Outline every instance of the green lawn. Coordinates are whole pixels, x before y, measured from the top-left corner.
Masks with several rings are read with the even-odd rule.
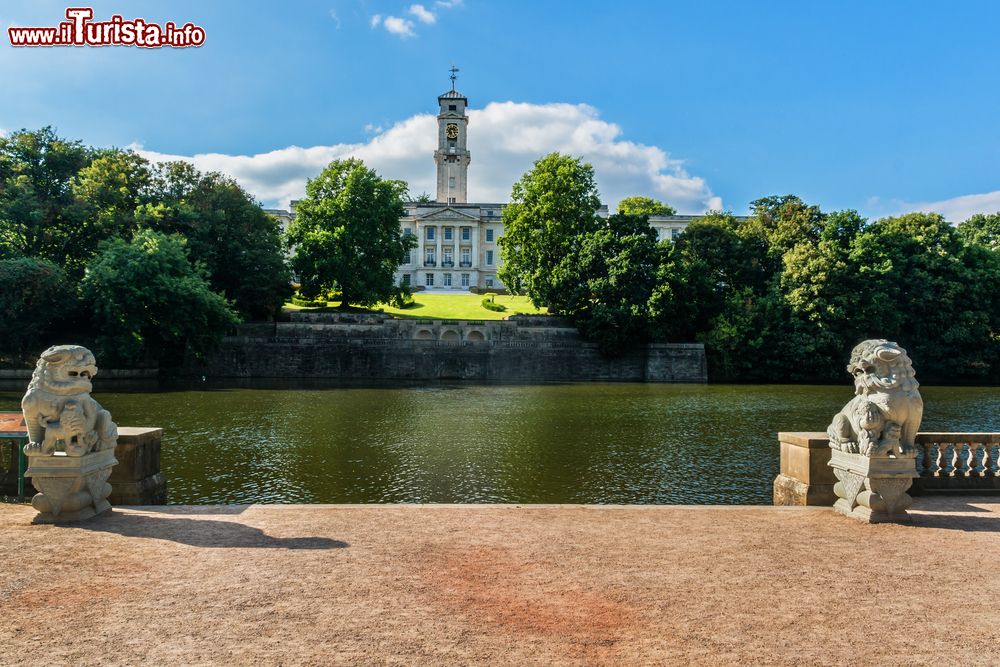
[[[499,295],[495,297],[495,302],[506,306],[507,310],[500,312],[491,311],[481,307],[483,296],[469,293],[457,293],[453,294],[441,293],[414,292],[414,305],[404,309],[400,309],[383,304],[378,307],[386,313],[399,318],[483,320],[499,320],[513,314],[546,314],[546,308],[535,309],[527,297],[517,296]],[[288,303],[285,310],[298,310],[309,311],[318,309],[302,308]],[[338,305],[333,301],[330,306]]]

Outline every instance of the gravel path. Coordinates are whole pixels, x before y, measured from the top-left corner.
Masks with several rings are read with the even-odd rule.
[[[0,505],[0,665],[376,664],[425,665],[492,664],[841,664],[845,665],[1000,664],[1000,498],[919,499],[913,526],[865,526],[826,509],[751,507],[444,506],[270,506],[122,508],[78,527],[31,526],[31,507]]]

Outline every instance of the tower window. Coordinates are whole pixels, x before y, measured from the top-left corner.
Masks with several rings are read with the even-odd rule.
[[[452,104],[448,106],[449,111],[456,111],[457,109],[457,105]]]
[[[456,181],[455,177],[449,177],[449,188],[453,189],[454,188],[456,187]]]

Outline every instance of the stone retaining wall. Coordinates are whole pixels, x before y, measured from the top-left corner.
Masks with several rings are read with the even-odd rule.
[[[541,326],[545,318],[514,319],[499,321],[463,321],[374,318],[357,318],[331,313],[295,313],[290,322],[244,324],[223,342],[221,349],[203,365],[190,365],[190,373],[215,377],[268,378],[337,378],[357,380],[464,380],[490,382],[585,381],[707,382],[705,353],[702,344],[652,344],[615,359],[602,356],[595,345],[581,341],[577,331],[560,320],[550,321],[557,326]]]

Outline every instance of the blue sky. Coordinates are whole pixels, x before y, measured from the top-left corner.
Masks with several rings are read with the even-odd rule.
[[[512,183],[538,156],[558,148],[593,160],[605,201],[632,194],[656,195],[691,213],[718,205],[739,212],[760,195],[795,193],[828,209],[855,208],[874,216],[931,206],[957,220],[974,210],[1000,210],[1000,41],[995,38],[1000,2],[488,2],[481,0],[418,3],[345,0],[314,2],[93,2],[97,20],[115,13],[161,23],[190,21],[206,28],[206,44],[196,49],[77,48],[15,49],[0,38],[0,130],[53,125],[65,136],[96,145],[136,146],[153,158],[192,157],[199,166],[231,172],[267,205],[284,205],[330,158],[360,154],[386,176],[408,179],[416,192],[429,189],[434,172],[430,155],[436,95],[450,87],[446,69],[454,62],[461,70],[458,86],[475,110],[470,127],[470,198],[505,201]],[[0,5],[0,25],[55,25],[62,18],[66,3],[8,1]]]

